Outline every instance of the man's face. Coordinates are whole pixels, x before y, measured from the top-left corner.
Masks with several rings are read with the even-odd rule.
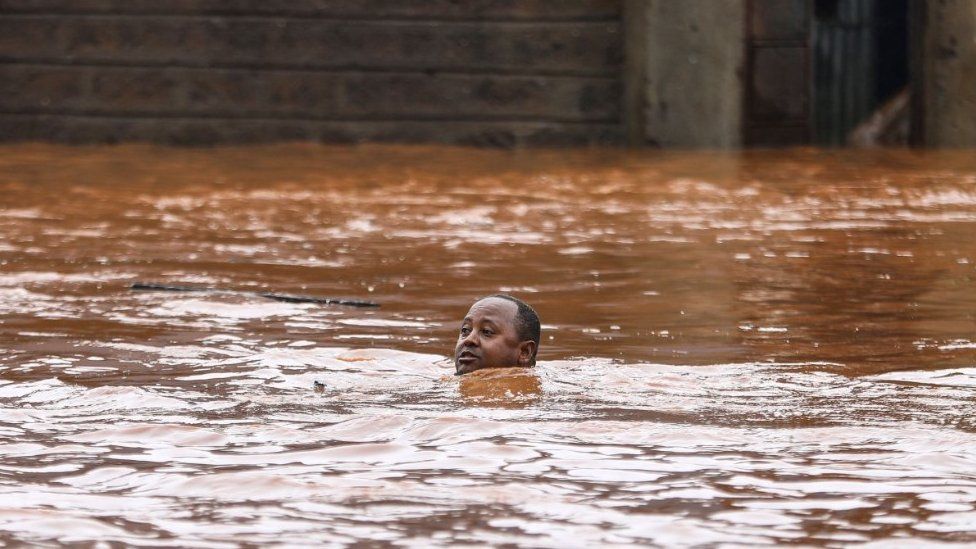
[[[462,323],[454,355],[456,372],[462,374],[485,368],[517,366],[526,366],[532,349],[525,349],[526,344],[535,345],[531,342],[521,342],[516,329],[515,321],[518,308],[515,303],[501,298],[486,298],[474,303]]]

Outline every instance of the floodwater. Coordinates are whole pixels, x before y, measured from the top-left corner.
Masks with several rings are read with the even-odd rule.
[[[212,547],[325,545],[593,547],[632,544],[724,547],[786,544],[887,547],[976,543],[976,153],[944,152],[800,150],[735,154],[582,150],[510,152],[424,147],[329,147],[302,145],[193,150],[129,146],[75,148],[41,145],[0,146],[0,544],[105,543]],[[455,377],[449,358],[461,317],[475,297],[496,292],[517,294],[536,306],[544,323],[539,365],[535,369]],[[249,291],[375,300],[377,310],[273,301]],[[239,293],[176,293],[129,290],[134,281],[222,288]]]

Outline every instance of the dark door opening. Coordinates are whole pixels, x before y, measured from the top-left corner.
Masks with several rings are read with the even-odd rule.
[[[870,144],[903,144],[907,142],[909,129],[909,55],[908,0],[815,0],[810,36],[812,64],[811,117],[812,141],[819,145]]]

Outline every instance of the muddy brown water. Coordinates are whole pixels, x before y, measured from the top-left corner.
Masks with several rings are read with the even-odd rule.
[[[329,147],[301,145],[195,150],[129,146],[74,148],[42,145],[0,146],[0,543],[234,546],[238,545],[513,546],[580,547],[649,544],[665,546],[860,545],[884,547],[976,542],[976,322],[976,152],[802,150],[732,154],[580,150],[507,152],[426,147]],[[534,370],[455,378],[448,358],[460,319],[474,297],[497,292],[517,294],[537,307],[544,324],[540,363]],[[376,300],[379,310],[277,302],[243,294],[177,294],[128,290],[135,281]]]

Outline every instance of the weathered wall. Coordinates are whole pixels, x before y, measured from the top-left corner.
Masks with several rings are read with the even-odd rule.
[[[915,62],[921,65],[920,72],[914,75],[920,92],[921,106],[922,141],[925,145],[935,147],[976,147],[976,0],[942,0],[925,2],[923,12],[926,20],[922,32],[922,57]]]
[[[622,41],[620,0],[473,0],[466,2],[447,0],[234,0],[0,0],[0,140],[34,139],[79,142],[142,140],[187,144],[284,140],[361,141],[433,141],[485,145],[611,143],[622,140],[621,103]]]
[[[808,14],[811,0],[745,0],[747,9],[745,47],[743,145],[749,146],[775,147],[808,144],[810,136],[810,94],[811,88],[808,40],[810,29]]]
[[[626,117],[635,122],[629,127],[628,136],[632,144],[649,144],[667,147],[710,148],[729,148],[741,145],[742,129],[745,0],[629,0],[626,6],[628,72],[639,77],[627,83]]]

